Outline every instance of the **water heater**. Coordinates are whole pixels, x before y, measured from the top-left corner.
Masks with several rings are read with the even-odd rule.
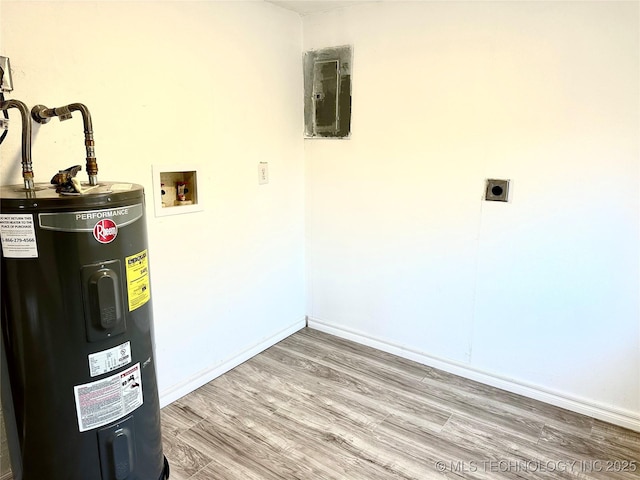
[[[7,378],[2,379],[5,392],[3,403],[12,405],[5,417],[11,448],[14,474],[21,469],[23,480],[40,480],[46,478],[83,480],[157,480],[165,478],[152,334],[153,325],[150,297],[149,254],[147,245],[143,189],[140,185],[108,182],[101,184],[91,193],[80,196],[63,196],[48,187],[27,195],[20,186],[0,187],[0,229],[2,236],[2,328],[4,360]]]
[[[39,109],[39,115],[54,116],[80,109],[84,118],[90,183],[82,185],[69,172],[59,171],[52,183],[34,183],[30,161],[30,127],[23,127],[23,174],[25,185],[0,186],[1,288],[1,368],[3,417],[6,425],[14,480],[163,480],[169,478],[169,466],[163,454],[154,350],[149,261],[143,187],[129,182],[98,182],[91,129],[87,128],[88,110],[80,104],[72,104],[62,109]],[[14,107],[21,111],[24,126],[31,120],[23,115],[26,108],[20,101],[2,102],[2,110]]]

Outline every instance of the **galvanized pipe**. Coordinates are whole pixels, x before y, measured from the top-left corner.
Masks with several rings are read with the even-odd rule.
[[[35,190],[34,182],[34,178],[32,166],[31,147],[31,141],[32,131],[31,120],[29,116],[29,110],[25,103],[18,100],[11,99],[5,101],[0,104],[0,110],[7,110],[10,108],[15,108],[20,111],[22,122],[22,174],[24,181],[24,186],[26,190],[31,191]]]
[[[41,105],[35,105],[31,111],[32,118],[39,123],[47,123],[49,119],[56,116],[63,120],[70,118],[73,111],[80,111],[83,119],[86,153],[86,168],[90,185],[97,185],[98,181],[97,177],[98,171],[97,160],[95,154],[95,145],[93,135],[93,129],[91,117],[89,110],[84,104],[78,103],[73,103],[66,106],[55,108],[51,108]]]

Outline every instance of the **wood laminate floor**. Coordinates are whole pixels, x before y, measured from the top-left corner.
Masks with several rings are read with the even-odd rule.
[[[304,329],[162,410],[164,449],[172,467],[171,480],[305,480],[328,479],[344,480],[439,479],[640,479],[640,434],[530,399],[487,386],[310,329]]]

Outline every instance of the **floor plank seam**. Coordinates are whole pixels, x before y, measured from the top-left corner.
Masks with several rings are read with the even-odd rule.
[[[373,423],[373,427],[368,429],[371,433],[375,433],[376,431],[391,415],[392,414],[388,413],[378,422],[371,422]]]
[[[535,445],[539,445],[543,437],[544,430],[547,425],[548,424],[544,424],[540,429],[537,440],[535,443]]]
[[[215,464],[214,460],[211,460],[210,462],[198,470],[193,474],[189,476],[188,480],[192,479],[198,476],[198,474],[199,474],[205,471],[206,469]]]

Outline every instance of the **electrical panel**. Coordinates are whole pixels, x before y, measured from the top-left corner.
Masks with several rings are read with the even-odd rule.
[[[342,46],[309,51],[304,54],[305,120],[305,138],[321,138],[325,137],[342,138],[349,137],[351,126],[351,74],[352,52],[351,46]]]

